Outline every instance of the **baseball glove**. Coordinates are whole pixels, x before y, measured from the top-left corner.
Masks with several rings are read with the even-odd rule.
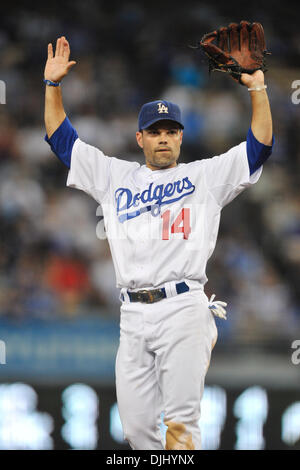
[[[266,49],[263,26],[259,23],[250,23],[246,21],[241,21],[240,24],[232,23],[227,27],[222,27],[214,31],[203,36],[197,47],[202,49],[208,58],[209,62],[209,71],[219,71],[228,73],[237,81],[243,85],[241,78],[242,73],[252,74],[257,70],[267,71],[265,60],[265,55],[270,54]]]

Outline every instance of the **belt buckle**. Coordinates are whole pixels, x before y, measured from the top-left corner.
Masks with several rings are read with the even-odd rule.
[[[137,293],[137,295],[140,301],[146,303],[152,303],[153,301],[153,296],[150,291],[146,290],[139,290]],[[147,297],[144,296],[146,295]]]

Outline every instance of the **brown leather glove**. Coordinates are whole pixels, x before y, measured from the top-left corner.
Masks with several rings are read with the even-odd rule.
[[[242,73],[246,73],[251,74],[257,70],[267,71],[265,60],[265,55],[270,54],[266,49],[263,26],[259,23],[250,23],[246,21],[241,21],[240,24],[234,23],[230,23],[228,27],[222,27],[214,31],[203,36],[198,45],[204,52],[209,60],[209,71],[219,71],[228,73],[236,80],[243,84],[240,79]]]

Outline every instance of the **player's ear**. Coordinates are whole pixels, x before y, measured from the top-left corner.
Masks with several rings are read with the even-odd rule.
[[[183,134],[183,130],[181,130],[180,133],[180,144],[182,144]]]
[[[142,131],[137,131],[136,134],[136,139],[138,144],[142,149],[143,147],[143,135]]]

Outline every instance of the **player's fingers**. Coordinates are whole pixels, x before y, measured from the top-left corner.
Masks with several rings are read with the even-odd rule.
[[[65,37],[63,37],[63,46],[62,53],[64,57],[68,60],[70,53],[70,49],[69,44]]]
[[[63,36],[61,37],[60,50],[60,54],[63,58],[64,56],[64,51],[65,37]]]
[[[59,38],[57,38],[56,42],[55,53],[55,57],[56,57],[58,52]]]
[[[227,303],[222,301],[217,301],[216,303],[221,306],[222,306],[226,307],[227,305]]]
[[[63,54],[63,39],[61,36],[58,40],[57,47],[57,54],[58,56],[62,56]]]
[[[77,62],[75,61],[70,61],[67,65],[67,71],[68,71],[75,65],[76,65]]]
[[[58,38],[56,42],[56,48],[55,55],[56,57],[61,55],[61,38]]]
[[[54,58],[53,57],[53,50],[52,43],[49,43],[48,46],[48,59]]]

